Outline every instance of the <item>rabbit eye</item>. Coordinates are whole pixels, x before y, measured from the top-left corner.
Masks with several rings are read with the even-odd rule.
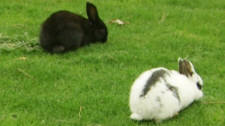
[[[202,87],[198,81],[197,84],[198,89],[200,89],[201,91]]]

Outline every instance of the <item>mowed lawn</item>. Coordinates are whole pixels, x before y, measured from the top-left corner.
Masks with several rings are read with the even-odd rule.
[[[100,16],[105,22],[108,27],[109,35],[107,43],[103,44],[93,44],[65,54],[56,54],[52,55],[45,52],[39,47],[38,39],[41,23],[52,13],[58,10],[70,10],[86,17],[86,0],[0,0],[0,126],[152,126],[156,125],[163,126],[225,126],[225,11],[225,0],[90,0],[97,6]],[[137,76],[144,71],[156,67],[166,67],[170,69],[177,69],[177,57],[186,57],[193,62],[197,71],[204,80],[204,98],[182,111],[175,117],[158,124],[151,121],[137,122],[129,119],[130,112],[128,104],[130,87]],[[113,19],[119,19],[125,22],[125,25],[110,24]]]

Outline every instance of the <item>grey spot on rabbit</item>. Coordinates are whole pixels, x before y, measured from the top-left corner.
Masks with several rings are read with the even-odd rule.
[[[159,81],[160,78],[164,78],[165,75],[168,74],[167,71],[166,71],[162,69],[161,69],[159,70],[158,70],[152,73],[151,77],[147,80],[147,84],[146,82],[144,89],[143,88],[143,93],[139,96],[141,97],[145,96],[151,88],[151,87],[155,85],[157,81]]]
[[[163,105],[160,97],[161,96],[156,97],[156,101],[158,102],[160,107],[164,106]]]
[[[166,73],[168,72],[162,69],[159,70],[158,70],[152,73],[151,77],[148,80],[143,90],[143,93],[139,96],[141,97],[145,96],[150,89],[151,91],[151,87],[155,85],[160,79],[161,77],[163,81],[166,81],[165,77],[166,74],[169,75],[169,73]],[[179,103],[180,101],[180,96],[179,96],[177,87],[173,86],[167,82],[166,83],[166,85],[169,91],[170,90],[172,92],[174,97],[178,99]],[[160,98],[159,96],[156,100],[160,103]]]
[[[178,99],[177,100],[179,101],[180,104],[180,97],[178,92],[178,88],[168,83],[166,83],[166,85],[168,89],[168,90],[172,91],[174,97]]]

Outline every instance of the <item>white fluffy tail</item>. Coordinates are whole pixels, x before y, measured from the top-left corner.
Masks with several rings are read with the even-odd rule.
[[[139,115],[135,113],[132,113],[130,117],[132,120],[136,120],[139,121],[144,119]]]

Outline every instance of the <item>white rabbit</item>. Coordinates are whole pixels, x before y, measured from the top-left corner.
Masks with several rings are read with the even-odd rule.
[[[140,121],[141,120],[154,120],[157,122],[170,118],[178,114],[178,112],[189,105],[194,101],[199,99],[204,96],[202,90],[203,82],[201,78],[195,71],[193,64],[189,61],[180,58],[178,59],[179,65],[179,72],[161,67],[152,69],[144,72],[136,79],[131,88],[129,105],[132,113],[130,117],[131,119]]]

